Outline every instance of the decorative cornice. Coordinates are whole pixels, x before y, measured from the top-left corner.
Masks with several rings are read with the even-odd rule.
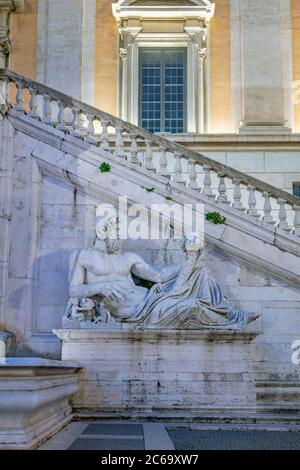
[[[150,5],[145,2],[145,5],[141,4],[136,5],[132,4],[133,2],[126,0],[120,0],[112,5],[113,14],[118,22],[120,22],[124,19],[131,18],[149,19],[151,18],[155,19],[188,18],[199,18],[205,21],[209,21],[213,17],[215,8],[216,5],[207,0],[193,0],[190,5],[176,5],[172,6],[166,2],[166,5]]]
[[[123,28],[125,27],[119,28],[119,29],[120,34],[128,33],[132,38],[136,38],[140,33],[142,31],[142,27],[140,26],[130,26],[130,27]]]

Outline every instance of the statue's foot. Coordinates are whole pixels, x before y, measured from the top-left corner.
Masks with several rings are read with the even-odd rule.
[[[260,316],[260,314],[249,312],[245,312],[245,325],[249,324],[257,320]]]

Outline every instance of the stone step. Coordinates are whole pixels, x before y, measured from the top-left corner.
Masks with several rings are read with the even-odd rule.
[[[153,413],[121,412],[112,413],[98,412],[82,412],[74,410],[74,419],[79,420],[85,419],[102,420],[117,420],[152,421],[167,422],[176,426],[185,423],[191,424],[196,423],[202,426],[232,426],[236,427],[259,426],[264,428],[283,429],[288,430],[295,429],[300,430],[300,412],[298,407],[298,411],[291,411],[279,410],[275,412],[268,411],[255,413],[251,412],[247,413],[227,413],[220,411],[219,413],[209,412],[190,413],[186,412],[162,413],[153,411]]]
[[[273,424],[259,423],[255,424],[239,423],[225,423],[221,424],[211,423],[199,423],[195,424],[187,423],[186,424],[182,423],[166,423],[165,425],[167,429],[188,429],[195,430],[218,431],[232,430],[249,431],[256,431],[260,430],[278,432],[289,432],[293,431],[300,432],[300,424]]]

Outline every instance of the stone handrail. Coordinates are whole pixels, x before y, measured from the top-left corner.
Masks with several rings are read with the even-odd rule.
[[[300,199],[286,192],[253,177],[157,135],[152,134],[141,128],[91,106],[40,83],[34,81],[7,69],[0,69],[1,94],[0,111],[5,112],[10,106],[14,109],[42,122],[111,153],[115,158],[127,160],[136,165],[144,165],[145,169],[170,178],[177,184],[201,193],[221,204],[230,205],[235,209],[248,215],[252,220],[259,221],[266,226],[271,227],[276,225],[279,229],[293,234],[300,238]],[[15,100],[9,104],[8,83],[14,83],[16,87]],[[257,208],[257,193],[261,194],[264,200],[262,215]],[[230,180],[234,186],[233,197],[229,198],[226,185],[226,179]],[[244,208],[241,187],[245,186],[249,194],[248,202]],[[219,183],[216,195],[212,187],[212,174],[217,174]],[[293,223],[289,225],[286,208],[287,204],[293,213]],[[176,161],[174,172],[169,171],[170,153]],[[155,165],[153,152],[159,149],[160,154],[159,164]],[[183,173],[182,160],[186,160],[188,164],[188,177]],[[24,93],[26,89],[29,93],[30,97],[28,106],[24,104]],[[139,152],[144,149],[144,162],[139,157]],[[205,174],[201,185],[200,180],[200,175]],[[109,129],[113,129],[113,134],[109,133]],[[98,123],[99,132],[95,131]],[[279,215],[276,221],[275,212]]]

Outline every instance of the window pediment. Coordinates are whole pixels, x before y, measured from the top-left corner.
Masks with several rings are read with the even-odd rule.
[[[130,6],[149,6],[153,7],[158,6],[207,6],[213,4],[208,0],[119,0],[117,3],[119,7]]]
[[[120,0],[112,4],[113,13],[118,22],[119,21],[125,18],[161,18],[166,17],[170,18],[187,17],[199,17],[208,21],[213,16],[215,5],[209,0]]]
[[[212,3],[208,0],[207,1],[201,0],[124,0],[117,3],[121,6],[135,6],[156,7],[161,6],[159,7],[168,6],[197,6],[208,5]]]

